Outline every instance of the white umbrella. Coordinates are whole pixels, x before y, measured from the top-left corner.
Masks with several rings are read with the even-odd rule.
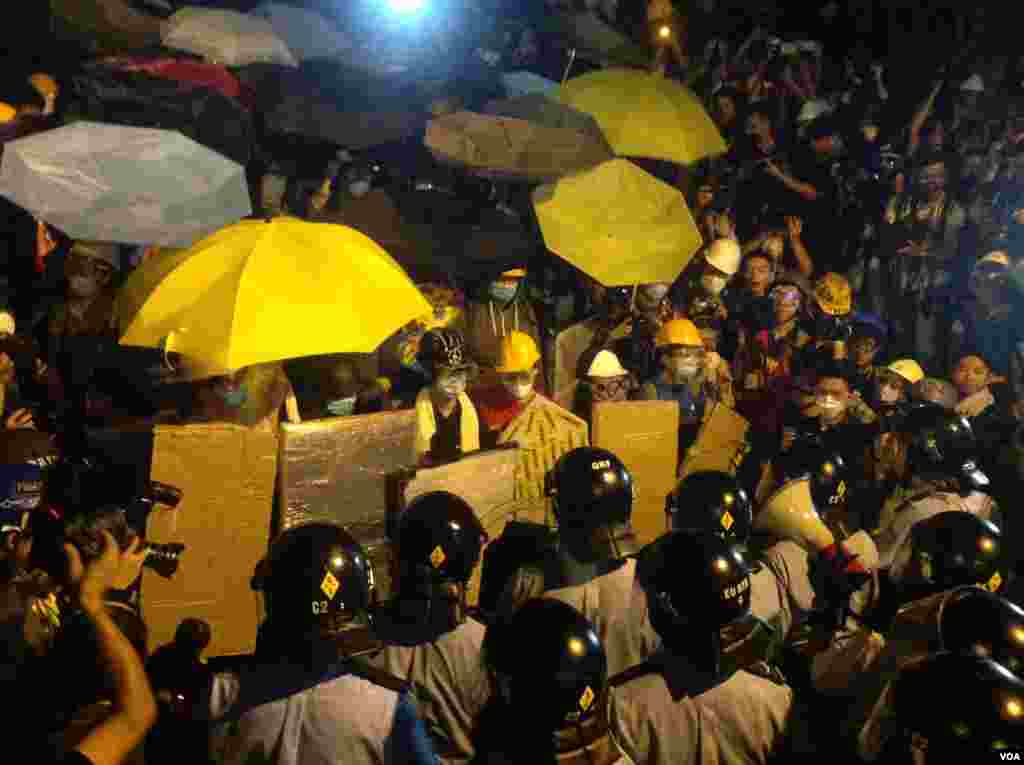
[[[0,171],[0,194],[72,238],[125,243],[183,247],[252,213],[244,167],[176,132],[87,122],[79,122],[5,144]]]
[[[200,55],[212,63],[228,66],[244,66],[257,63],[267,63],[288,66],[298,66],[296,58],[266,19],[233,11],[188,7],[177,12],[163,23],[161,37],[164,46]]]
[[[352,47],[351,41],[347,39],[340,29],[321,14],[293,6],[270,2],[259,6],[251,14],[266,19],[279,37],[283,40],[295,57],[301,60],[322,59],[334,59]]]

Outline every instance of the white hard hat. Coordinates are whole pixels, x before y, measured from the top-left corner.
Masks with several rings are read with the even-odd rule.
[[[960,90],[964,91],[981,93],[985,91],[985,88],[983,80],[981,76],[977,74],[974,74],[963,82],[960,87]]]
[[[597,353],[589,367],[586,374],[587,377],[604,378],[611,378],[625,376],[628,372],[622,367],[618,358],[612,351],[606,350],[602,350]]]
[[[819,118],[832,112],[832,107],[828,102],[822,99],[814,99],[804,103],[797,117],[797,123],[809,123]]]
[[[715,240],[710,246],[705,257],[706,261],[715,268],[730,276],[735,275],[739,270],[742,254],[738,243],[730,238],[721,238]]]
[[[8,310],[0,310],[0,334],[15,334],[16,328],[15,320],[13,314]]]

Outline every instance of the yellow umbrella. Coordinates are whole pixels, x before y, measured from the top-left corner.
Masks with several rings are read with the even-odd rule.
[[[124,288],[131,292],[120,300],[124,306],[141,305],[123,333],[121,345],[164,347],[193,361],[206,374],[222,374],[252,365],[291,358],[332,353],[369,353],[409,321],[432,311],[431,306],[398,264],[372,240],[350,228],[330,224],[308,223],[290,217],[268,221],[245,220],[221,230],[184,252],[158,256],[142,264]]]
[[[702,244],[702,237],[681,193],[624,159],[614,159],[588,171],[536,189],[533,194],[533,203],[546,247],[606,287],[674,281]]]
[[[697,96],[675,81],[640,70],[612,68],[595,71],[567,81],[557,90],[558,100],[576,110],[590,114],[596,119],[616,155],[666,160],[681,164],[689,164],[704,158],[724,153],[727,149],[725,142]]]

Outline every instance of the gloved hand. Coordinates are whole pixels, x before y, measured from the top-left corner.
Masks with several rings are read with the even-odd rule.
[[[858,561],[858,556],[849,552],[840,542],[827,547],[811,560],[809,573],[812,586],[815,593],[815,605],[816,621],[830,631],[838,629],[845,623],[847,617],[850,597],[864,586],[870,579],[871,573]]]

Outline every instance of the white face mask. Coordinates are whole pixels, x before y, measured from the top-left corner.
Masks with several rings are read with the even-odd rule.
[[[370,191],[371,187],[370,181],[366,180],[353,181],[349,186],[349,190],[352,195],[357,198],[364,196]]]
[[[728,281],[727,277],[715,275],[702,276],[701,281],[702,285],[711,295],[718,296],[724,289]]]
[[[671,373],[676,379],[685,380],[691,379],[697,375],[701,367],[698,361],[685,360],[687,361],[673,361],[669,362],[669,369]]]
[[[882,403],[894,403],[899,400],[901,391],[896,387],[889,385],[881,385],[879,389],[879,397]]]
[[[337,400],[329,402],[326,407],[331,416],[337,417],[344,416],[351,416],[354,411],[357,399],[356,395],[351,397]]]
[[[517,401],[523,401],[530,397],[533,392],[533,387],[531,383],[507,382],[504,385],[507,392]]]
[[[87,298],[95,296],[99,290],[99,283],[95,278],[79,275],[69,277],[69,291],[73,296],[81,298]]]
[[[834,416],[841,412],[844,408],[843,402],[838,398],[832,395],[816,396],[816,406],[827,416]]]
[[[456,398],[466,391],[467,381],[463,376],[457,376],[455,377],[448,377],[438,380],[436,387],[438,391],[450,398]]]

